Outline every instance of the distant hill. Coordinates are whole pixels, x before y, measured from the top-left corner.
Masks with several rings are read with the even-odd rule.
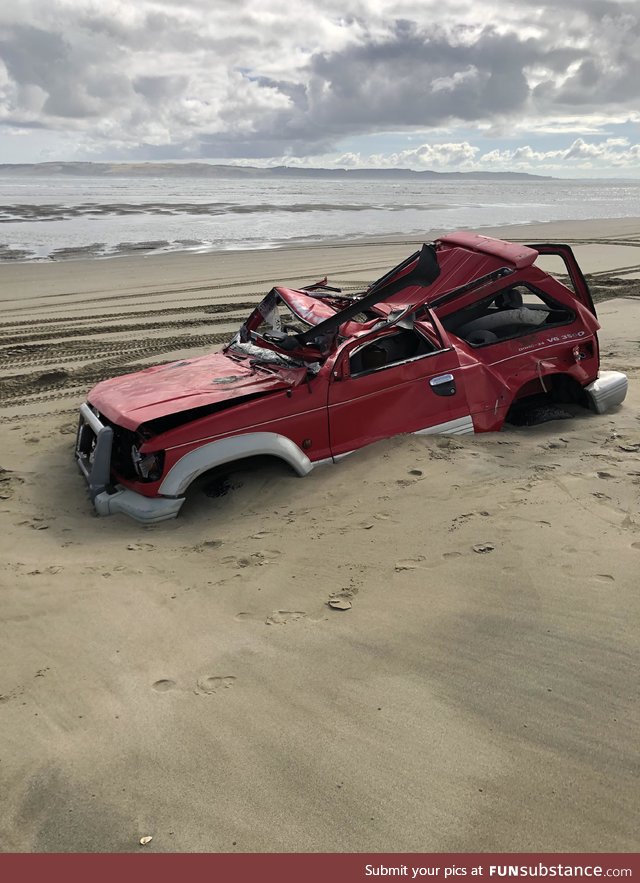
[[[274,177],[348,179],[424,180],[433,179],[518,180],[550,180],[552,176],[545,176],[514,172],[438,172],[430,170],[420,171],[398,168],[343,169],[303,168],[291,166],[279,166],[266,168],[217,164],[200,162],[186,163],[156,162],[127,163],[59,162],[48,162],[32,164],[0,164],[0,175],[42,176],[55,175],[103,177],[180,177],[231,178]]]

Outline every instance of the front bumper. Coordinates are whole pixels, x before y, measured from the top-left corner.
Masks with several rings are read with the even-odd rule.
[[[98,494],[93,500],[97,515],[107,515],[122,513],[144,524],[151,524],[175,518],[186,498],[150,498],[118,485],[113,493],[105,491]]]
[[[110,484],[110,467],[113,438],[113,428],[102,423],[87,403],[81,405],[75,452],[76,462],[87,483],[91,499],[98,515],[108,515],[118,513],[123,513],[144,524],[150,524],[175,518],[184,502],[185,497],[146,497],[117,484],[113,489]]]

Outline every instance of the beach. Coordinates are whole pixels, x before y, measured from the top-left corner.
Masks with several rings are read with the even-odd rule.
[[[578,413],[573,419],[461,438],[404,436],[379,443],[301,479],[278,466],[232,474],[229,493],[215,497],[203,482],[193,489],[177,520],[146,528],[122,516],[96,518],[73,459],[78,407],[99,379],[220,347],[273,284],[306,285],[325,277],[349,292],[361,290],[421,244],[407,237],[257,250],[0,264],[0,526],[0,647],[0,850],[24,852],[343,852],[636,851],[638,839],[638,692],[640,529],[640,218],[521,225],[483,232],[522,242],[560,241],[572,245],[598,302],[602,366],[629,374],[629,393],[623,406],[608,414]],[[352,607],[342,611],[326,606],[334,595],[350,599]]]

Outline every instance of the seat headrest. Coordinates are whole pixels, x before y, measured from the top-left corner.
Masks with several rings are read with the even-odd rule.
[[[495,299],[495,304],[497,308],[502,310],[515,309],[522,307],[523,303],[523,298],[521,292],[514,288],[510,288],[498,294]]]

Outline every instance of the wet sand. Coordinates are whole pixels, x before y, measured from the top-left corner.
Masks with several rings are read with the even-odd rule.
[[[603,417],[583,412],[571,419],[470,438],[404,437],[381,443],[300,480],[278,467],[232,475],[230,493],[217,497],[200,481],[175,522],[144,528],[122,517],[95,518],[72,459],[77,408],[91,385],[103,377],[172,358],[200,353],[226,340],[259,297],[275,282],[306,284],[328,274],[331,282],[357,291],[409,253],[416,243],[405,240],[261,251],[0,265],[2,332],[0,340],[0,550],[4,564],[0,577],[0,848],[4,851],[632,851],[637,848],[638,618],[640,446],[640,221],[621,220],[513,227],[504,234],[526,242],[556,239],[573,244],[599,302],[603,367],[627,371],[631,387],[625,406]],[[352,608],[343,612],[326,606],[332,595],[350,599]]]

